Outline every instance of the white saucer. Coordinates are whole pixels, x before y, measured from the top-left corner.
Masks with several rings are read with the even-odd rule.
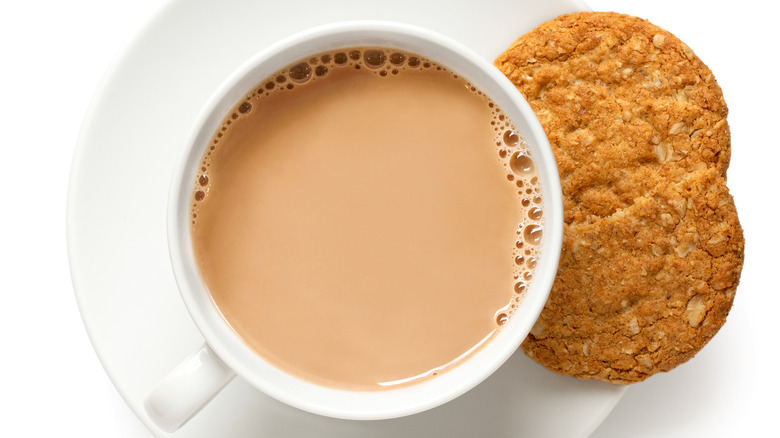
[[[480,0],[399,0],[380,2],[341,0],[308,4],[245,0],[177,0],[166,5],[122,51],[104,79],[87,115],[72,167],[68,207],[68,238],[71,269],[77,298],[88,333],[106,372],[136,415],[157,435],[164,435],[150,424],[142,407],[143,399],[160,379],[203,341],[179,297],[168,260],[165,227],[167,192],[173,165],[196,114],[217,85],[249,56],[275,40],[311,26],[349,19],[380,19],[407,22],[436,30],[464,43],[491,60],[519,35],[562,13],[588,8],[579,0]],[[618,402],[626,389],[605,383],[580,381],[548,372],[518,352],[490,379],[459,399],[428,412],[403,419],[374,422],[354,422],[329,419],[304,413],[267,397],[237,378],[186,426],[170,437],[312,436],[327,437],[393,437],[522,436],[585,437],[593,431]]]

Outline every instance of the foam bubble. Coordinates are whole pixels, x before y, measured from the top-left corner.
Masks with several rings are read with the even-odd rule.
[[[375,49],[369,49],[364,51],[363,56],[363,60],[365,65],[370,68],[376,69],[380,68],[386,64],[387,57],[383,50]]]
[[[249,102],[244,102],[239,106],[238,111],[242,114],[248,114],[251,110],[253,105]],[[218,135],[221,136],[221,135],[222,134]]]
[[[528,174],[532,172],[534,168],[533,162],[529,156],[524,152],[518,151],[513,153],[510,159],[510,166],[513,172],[519,175],[524,175]]]
[[[506,130],[503,136],[503,139],[504,143],[508,146],[517,146],[520,142],[520,138],[518,134],[514,131],[512,130]]]
[[[538,245],[541,241],[542,235],[542,226],[537,224],[532,224],[525,227],[523,234],[524,240],[530,244],[534,245]]]
[[[399,52],[395,52],[390,55],[390,63],[394,65],[399,66],[403,65],[406,59],[406,55],[403,53]]]

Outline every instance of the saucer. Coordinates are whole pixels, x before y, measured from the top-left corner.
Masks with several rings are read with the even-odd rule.
[[[170,370],[204,342],[178,295],[168,257],[165,222],[168,190],[173,167],[198,112],[221,81],[258,50],[283,37],[320,24],[351,19],[375,19],[405,22],[430,28],[455,39],[492,60],[520,35],[558,14],[588,9],[578,0],[533,1],[519,0],[447,1],[443,0],[376,2],[342,0],[285,6],[266,1],[240,0],[178,0],[166,4],[123,49],[101,83],[84,122],[74,158],[69,189],[67,231],[71,272],[77,299],[88,334],[109,377],[135,414],[158,436],[191,437],[301,436],[346,437],[560,436],[587,437],[619,401],[626,388],[596,381],[581,381],[549,372],[518,352],[488,380],[456,400],[427,412],[400,419],[365,422],[337,420],[309,414],[273,400],[237,377],[190,422],[174,434],[165,434],[153,426],[143,409],[143,399]]]

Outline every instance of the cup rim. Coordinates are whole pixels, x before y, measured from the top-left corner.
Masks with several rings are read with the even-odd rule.
[[[174,171],[169,194],[167,230],[171,264],[181,296],[194,322],[210,346],[228,366],[258,389],[282,402],[309,412],[342,419],[371,420],[394,418],[424,411],[450,401],[477,385],[502,365],[517,349],[530,330],[546,302],[557,268],[562,238],[563,210],[558,171],[548,140],[535,114],[520,93],[503,74],[476,53],[452,39],[428,29],[403,23],[372,20],[359,20],[327,24],[299,32],[280,41],[255,54],[220,85],[197,116]],[[492,99],[516,125],[526,141],[539,170],[538,175],[542,187],[545,221],[539,259],[532,282],[515,314],[494,339],[463,363],[436,378],[412,385],[377,391],[355,391],[326,387],[300,379],[271,365],[241,340],[224,319],[201,281],[195,264],[189,237],[189,208],[196,167],[211,137],[229,111],[249,90],[271,74],[296,61],[326,51],[359,46],[391,47],[415,53],[435,61],[466,78]]]

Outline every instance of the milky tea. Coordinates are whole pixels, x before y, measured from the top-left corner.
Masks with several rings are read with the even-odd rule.
[[[386,48],[356,48],[320,54],[292,65],[262,81],[238,103],[221,124],[201,160],[192,195],[190,232],[196,261],[202,279],[226,321],[252,349],[275,366],[308,381],[335,388],[371,391],[418,383],[450,370],[491,340],[512,315],[533,276],[543,224],[542,199],[534,162],[511,122],[490,99],[454,72],[414,54]]]

